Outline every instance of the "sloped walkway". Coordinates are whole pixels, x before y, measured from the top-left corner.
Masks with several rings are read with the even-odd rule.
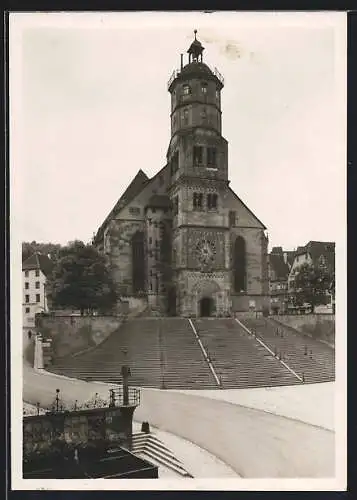
[[[334,432],[284,417],[220,400],[184,393],[151,389],[142,389],[142,401],[135,413],[136,419],[140,421],[146,420],[162,431],[178,436],[207,451],[232,468],[239,476],[249,478],[319,478],[334,477]],[[39,401],[41,406],[47,406],[53,399],[55,389],[59,388],[65,397],[70,400],[90,399],[95,391],[101,396],[106,396],[110,385],[63,378],[42,373],[37,373],[29,367],[24,367],[24,400],[33,403]],[[315,400],[307,404],[316,404]]]

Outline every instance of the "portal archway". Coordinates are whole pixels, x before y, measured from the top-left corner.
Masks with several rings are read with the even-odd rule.
[[[212,297],[204,297],[200,300],[199,305],[199,315],[202,317],[211,317],[214,311],[214,301]]]

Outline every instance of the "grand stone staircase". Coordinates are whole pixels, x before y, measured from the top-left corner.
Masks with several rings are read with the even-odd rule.
[[[291,385],[301,382],[272,355],[251,336],[233,319],[201,319],[193,321],[197,332],[211,360],[216,372],[222,383],[222,388],[243,388],[270,386]]]
[[[242,320],[242,323],[258,336],[271,349],[277,353],[277,355],[299,375],[303,378],[306,383],[328,382],[335,380],[335,352],[333,348],[310,337],[304,336],[290,327],[285,326],[268,318],[250,318]]]
[[[319,382],[334,380],[334,350],[312,339],[307,339],[286,329],[282,334],[277,335],[277,327],[271,321],[264,318],[243,320],[244,325],[252,332],[246,331],[235,319],[192,319],[193,330],[190,320],[183,318],[162,318],[142,317],[129,320],[113,333],[101,344],[93,350],[82,354],[58,359],[48,369],[53,372],[75,378],[115,383],[121,383],[121,366],[128,364],[131,370],[130,385],[168,389],[196,389],[241,388],[290,385],[304,382]],[[280,353],[284,359],[279,359]]]

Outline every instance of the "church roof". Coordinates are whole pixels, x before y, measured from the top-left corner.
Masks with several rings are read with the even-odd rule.
[[[261,224],[263,229],[266,230],[267,228],[249,208],[233,190],[230,186],[229,188],[228,188],[235,197],[247,210],[257,221],[260,225]]]
[[[149,181],[148,176],[140,169],[134,178],[126,189],[113,208],[100,227],[95,238],[96,241],[101,235],[106,225],[110,219],[116,211],[122,208],[132,200],[144,187]]]
[[[217,77],[209,67],[209,66],[202,62],[191,62],[183,67],[179,73],[178,78],[185,79],[194,77],[201,78],[213,78],[218,81],[219,81]]]
[[[166,195],[153,194],[150,198],[145,208],[147,207],[160,209],[161,208],[171,208],[172,204],[170,198]]]
[[[41,270],[47,277],[51,273],[54,266],[53,262],[45,255],[39,252],[35,252],[22,263],[22,271],[31,270]]]

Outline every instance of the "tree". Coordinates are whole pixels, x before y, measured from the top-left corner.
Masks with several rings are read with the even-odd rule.
[[[50,257],[53,261],[57,260],[59,252],[61,248],[61,244],[49,243],[39,243],[35,241],[30,242],[22,242],[22,260],[23,262],[32,255],[36,252],[39,252],[45,255],[50,255]]]
[[[68,307],[80,310],[83,315],[85,311],[90,312],[96,311],[103,312],[109,312],[116,303],[118,298],[117,290],[109,269],[107,261],[104,255],[100,254],[95,247],[90,244],[87,245],[80,241],[75,241],[60,249],[59,258],[48,281],[48,293],[53,307]]]
[[[315,306],[325,303],[327,293],[329,290],[331,282],[331,277],[327,269],[319,267],[315,267],[309,263],[305,263],[296,269],[294,279],[292,286],[296,305],[302,305],[305,303],[311,304],[313,313]]]

